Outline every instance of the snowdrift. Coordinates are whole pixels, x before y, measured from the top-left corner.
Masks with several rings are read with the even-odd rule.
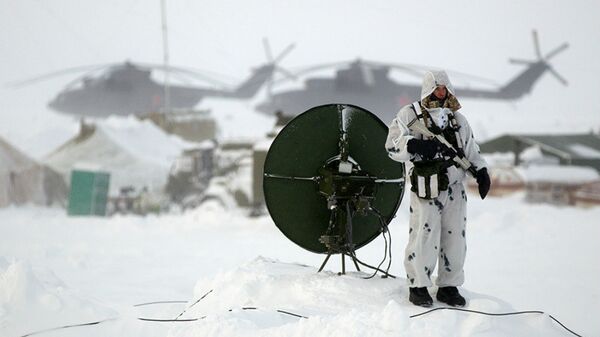
[[[0,209],[0,256],[27,262],[8,263],[0,258],[0,336],[15,337],[44,329],[105,319],[115,312],[119,319],[98,325],[67,329],[36,335],[41,337],[110,336],[178,337],[184,336],[456,336],[572,336],[547,316],[537,314],[500,317],[492,317],[460,312],[438,311],[413,319],[408,317],[426,310],[408,303],[404,278],[362,280],[364,274],[353,272],[341,277],[332,272],[316,272],[325,255],[308,253],[286,239],[267,216],[248,218],[240,209],[224,210],[213,203],[182,214],[166,214],[159,216],[118,216],[110,218],[69,218],[62,209],[26,207]],[[467,308],[492,312],[540,310],[553,315],[568,327],[585,336],[599,336],[594,307],[598,300],[600,265],[591,262],[599,253],[598,246],[600,210],[526,204],[521,192],[505,198],[469,199],[469,252],[465,268],[467,279],[462,292],[469,301]],[[408,236],[408,204],[404,203],[390,226],[394,239],[392,273],[403,277],[402,252]],[[172,319],[210,290],[209,294],[179,319],[207,317],[195,322],[160,323],[138,321],[138,317]],[[359,258],[375,265],[382,257],[383,242],[376,242],[358,250]],[[131,307],[140,303],[172,300],[188,302]],[[331,258],[326,267],[335,272],[340,271],[339,258]],[[62,306],[58,309],[40,298],[58,298]],[[281,261],[298,261],[311,266],[276,261],[255,256],[277,257]],[[276,310],[308,317],[300,318]],[[96,314],[85,314],[86,307]],[[241,310],[253,306],[257,310]]]
[[[0,257],[0,329],[2,336],[19,336],[63,325],[77,324],[116,317],[117,313],[93,300],[87,299],[74,290],[70,289],[66,284],[49,271],[35,271],[28,263],[20,261],[9,263],[4,259]],[[88,328],[85,332],[87,336],[102,336],[101,331],[96,331]],[[64,335],[61,331],[56,334],[44,334],[41,336],[58,335]]]
[[[353,272],[340,276],[331,272],[316,273],[318,268],[260,257],[232,271],[219,274],[211,279],[200,280],[196,285],[190,305],[206,294],[206,297],[190,308],[180,319],[203,318],[191,323],[178,323],[168,332],[171,337],[226,336],[425,336],[560,336],[566,332],[547,316],[538,314],[501,317],[492,317],[456,311],[438,311],[415,318],[408,317],[426,310],[408,303],[404,279],[379,278],[365,279],[366,273]],[[468,300],[467,309],[497,313],[516,311],[508,303],[493,297],[462,289],[463,293]],[[429,289],[434,294],[436,289]]]

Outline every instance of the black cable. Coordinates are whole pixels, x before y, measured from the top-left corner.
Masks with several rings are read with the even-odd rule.
[[[389,244],[388,246],[388,250],[387,252],[389,257],[387,269],[386,267],[386,273],[388,272],[391,267],[392,259],[392,241],[391,232],[388,227],[380,213],[377,211],[381,225],[382,225],[383,235],[385,239],[385,237],[386,232],[388,235]],[[381,276],[385,278],[385,275]]]
[[[180,303],[188,303],[188,301],[156,301],[154,302],[142,303],[133,305],[133,307],[137,307],[149,305],[159,304],[163,304]]]
[[[386,224],[385,226],[386,230],[388,234],[389,240],[389,252],[388,250],[389,258],[388,265],[386,271],[387,273],[391,267],[392,263],[392,240],[391,231],[390,231],[388,226]],[[383,219],[382,220],[383,222]],[[385,236],[385,233],[384,234]]]
[[[48,329],[41,330],[23,335],[19,337],[26,337],[42,333],[58,330],[71,328],[75,327],[88,326],[101,324],[105,322],[112,321],[117,319],[119,318],[111,318],[107,319],[98,321],[83,323],[71,325],[67,325]]]
[[[244,310],[257,310],[257,308],[255,307],[242,307],[239,309]],[[227,310],[230,312],[231,312],[234,310],[232,309]]]
[[[383,258],[377,267],[377,269],[371,275],[367,277],[363,277],[363,279],[370,279],[374,277],[377,273],[383,263],[386,261],[387,257],[388,245],[388,241],[385,235],[385,232],[383,232],[382,235],[384,239],[384,256]]]
[[[293,316],[300,318],[308,319],[308,317],[297,314],[290,312],[282,310],[276,310],[277,312]]]
[[[362,261],[355,256],[357,255],[352,255],[357,262],[363,266],[364,266],[371,269],[376,270],[382,273],[386,276],[393,277],[391,278],[395,278],[397,277],[392,274],[390,274],[390,273],[380,269],[378,269],[375,267],[367,264]]]
[[[415,318],[440,310],[450,310],[466,312],[492,316],[503,316],[527,314],[545,314],[544,312],[535,310],[501,313],[492,313],[468,309],[452,307],[439,307],[417,314],[409,316],[410,319]],[[38,331],[19,336],[22,337],[27,337],[42,333],[58,330],[76,327],[98,325],[110,321],[119,319],[116,317],[103,320],[78,324],[62,326]],[[200,316],[202,317],[187,319],[163,319],[138,317],[137,319],[141,321],[164,323],[169,322],[181,323],[198,321],[206,318],[208,316]],[[548,314],[549,317],[570,333],[578,337],[583,337],[567,327],[561,322],[550,314]],[[308,317],[288,311],[276,309],[276,312],[300,318],[308,319]],[[135,306],[164,303],[180,303],[184,301],[163,301],[161,302],[155,302],[143,303]],[[258,307],[242,307],[241,310],[258,310]],[[194,303],[190,308],[213,291],[211,290]],[[361,264],[370,268],[376,268],[371,266],[367,265],[356,259]],[[234,309],[228,309],[229,313]],[[395,276],[388,274],[390,276],[395,278]]]
[[[389,277],[395,278],[396,277],[389,273],[389,269],[391,268],[392,257],[391,244],[391,232],[389,228],[384,220],[382,214],[375,208],[371,207],[368,209],[376,214],[380,223],[385,244],[384,251],[384,258],[377,268],[367,265],[357,259],[361,264],[365,265],[369,268],[373,269],[376,271],[370,276],[363,279],[372,279],[380,270],[384,275],[381,277],[386,277],[391,276]],[[380,269],[381,266],[385,261],[389,254],[388,268],[384,271]],[[389,239],[389,246],[388,244],[388,240],[385,235],[387,231]]]
[[[195,302],[190,306],[182,311],[175,319],[176,320],[184,314],[184,313],[195,305],[203,299],[208,295],[213,292],[213,289],[212,289],[206,293],[202,296]]]
[[[531,313],[540,314],[546,314],[542,311],[533,310],[531,311],[523,311],[503,313],[492,313],[480,311],[461,308],[451,307],[441,307],[437,308],[434,308],[421,313],[409,316],[409,318],[415,318],[439,310],[451,310],[460,311],[479,314],[491,316],[504,316],[526,314],[533,314]],[[575,336],[582,337],[582,336],[576,333],[567,327],[557,319],[552,316],[553,315],[548,314],[549,317],[561,326],[566,330]]]
[[[201,316],[203,317],[188,319],[156,319],[150,318],[138,317],[137,319],[142,321],[157,322],[188,322],[197,321],[205,318],[207,316]]]
[[[202,317],[187,319],[167,319],[149,318],[139,317],[136,319],[143,321],[156,322],[160,323],[181,322],[191,322],[201,320],[206,318],[208,316],[200,316]],[[298,314],[284,310],[276,309],[275,311],[279,313],[288,315],[300,318],[308,319],[308,317]],[[240,310],[259,310],[259,308],[255,307],[241,307]],[[231,312],[235,309],[231,308],[233,309],[228,309],[228,312]]]

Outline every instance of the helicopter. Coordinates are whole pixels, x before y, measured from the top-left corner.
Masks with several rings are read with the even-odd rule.
[[[294,76],[277,65],[294,47],[292,43],[276,57],[272,56],[268,42],[264,41],[268,62],[254,69],[249,77],[238,85],[232,88],[202,71],[170,66],[127,62],[69,68],[24,81],[14,82],[8,86],[20,87],[65,74],[88,71],[71,82],[48,103],[48,107],[59,112],[85,117],[105,117],[111,115],[139,115],[164,109],[172,110],[194,108],[204,97],[218,97],[236,99],[247,99],[253,97],[260,88],[271,79],[275,72],[280,72],[288,76]],[[208,82],[211,86],[200,87],[189,85],[159,83],[153,79],[154,72],[161,72],[188,83],[190,79]]]
[[[399,83],[389,76],[392,70],[398,70],[420,78],[429,70],[434,68],[412,65],[384,63],[358,59],[351,61],[320,65],[309,67],[295,73],[296,77],[324,69],[335,68],[335,77],[318,77],[308,78],[305,82],[304,88],[271,93],[266,100],[255,107],[258,111],[268,114],[281,113],[292,116],[296,115],[312,107],[333,102],[342,102],[359,106],[373,112],[386,121],[392,120],[399,109],[403,106],[420,98],[421,87],[417,84]],[[531,92],[533,85],[545,72],[550,72],[562,85],[567,85],[567,81],[552,68],[548,62],[553,57],[568,48],[568,43],[564,43],[545,55],[541,54],[537,33],[534,29],[533,34],[534,49],[537,59],[532,61],[517,59],[509,59],[511,63],[527,65],[526,69],[503,86],[496,85],[493,89],[476,89],[454,86],[457,96],[467,98],[506,100],[515,100]],[[476,77],[464,74],[458,74],[480,81],[490,81]]]

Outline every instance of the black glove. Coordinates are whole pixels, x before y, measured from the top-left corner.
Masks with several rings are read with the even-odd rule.
[[[489,176],[486,168],[481,168],[483,169],[478,170],[476,174],[476,181],[477,179],[479,193],[482,200],[485,199],[486,195],[487,195],[491,185],[490,178]]]
[[[432,159],[439,152],[440,148],[439,143],[433,140],[424,140],[413,138],[407,142],[407,151],[412,154],[417,154],[426,159]]]

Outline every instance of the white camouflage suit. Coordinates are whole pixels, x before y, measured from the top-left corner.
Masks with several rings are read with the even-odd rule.
[[[451,165],[448,169],[449,186],[447,190],[439,192],[437,197],[429,200],[420,198],[415,192],[410,192],[410,203],[409,240],[406,247],[404,263],[409,287],[432,287],[431,276],[438,261],[438,275],[435,283],[440,287],[463,285],[464,273],[463,269],[466,252],[466,241],[465,237],[467,197],[463,183],[466,177],[465,169]],[[385,146],[391,159],[406,163],[407,179],[413,167],[412,162],[420,160],[420,156],[409,153],[406,149],[407,141],[413,138],[428,139],[421,134],[408,129],[407,124],[417,116],[411,104],[402,108],[391,123]],[[484,160],[479,153],[479,147],[473,139],[472,131],[465,117],[455,110],[454,114],[456,121],[460,127],[459,132],[465,156],[478,170],[487,166]],[[444,71],[431,71],[424,77],[421,98],[428,97],[438,85],[445,85],[449,93],[453,95],[454,91]],[[442,128],[448,123],[448,116],[443,114],[435,116],[431,114],[431,119]]]

